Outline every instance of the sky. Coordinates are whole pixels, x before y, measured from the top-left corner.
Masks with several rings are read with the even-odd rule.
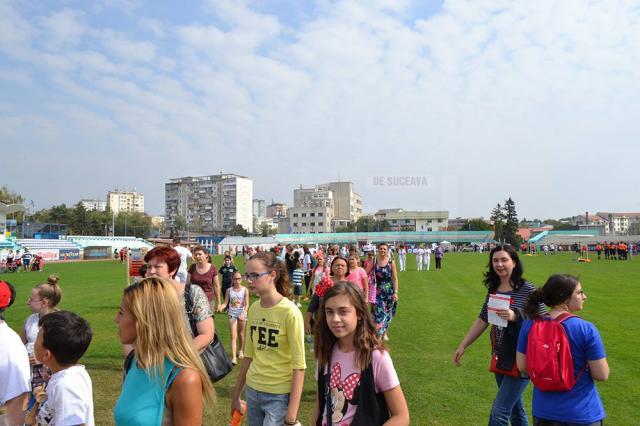
[[[352,181],[363,198],[365,213],[385,208],[450,211],[450,217],[488,217],[492,208],[511,196],[521,218],[556,218],[598,211],[640,211],[637,187],[640,146],[640,0],[561,0],[517,1],[507,0],[411,1],[399,0],[315,1],[293,0],[160,2],[137,0],[0,1],[0,182],[33,201],[35,210],[62,203],[71,205],[83,198],[105,198],[109,189],[136,189],[144,194],[147,213],[164,214],[164,184],[174,177],[234,173],[253,178],[255,198],[291,203],[294,189],[338,180]]]

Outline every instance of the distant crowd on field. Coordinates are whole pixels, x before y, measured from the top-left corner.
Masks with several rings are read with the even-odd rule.
[[[44,260],[42,256],[30,253],[27,248],[23,251],[19,250],[14,251],[13,249],[0,249],[0,273],[42,271],[44,266]]]
[[[398,312],[399,273],[406,271],[407,255],[415,255],[418,271],[429,271],[433,255],[436,270],[441,271],[446,249],[442,244],[392,247],[385,243],[363,247],[354,245],[251,247],[224,253],[222,264],[215,266],[207,249],[201,246],[185,247],[176,239],[172,246],[155,247],[145,254],[140,278],[124,290],[116,321],[123,352],[123,383],[113,414],[116,425],[202,425],[204,407],[215,405],[214,381],[221,379],[216,370],[222,363],[214,313],[225,315],[230,332],[231,364],[239,367],[230,407],[216,409],[234,425],[246,420],[249,425],[405,425],[410,423],[409,410],[386,342],[390,340],[389,328]],[[459,367],[466,349],[489,327],[491,340],[490,363],[498,391],[489,413],[488,425],[529,425],[521,396],[529,383],[533,382],[533,421],[540,426],[602,425],[605,412],[594,381],[608,379],[609,369],[602,341],[595,326],[573,314],[583,309],[587,294],[576,277],[555,273],[539,289],[526,280],[517,249],[508,245],[491,246],[483,282],[487,291],[480,312],[454,353],[452,362]],[[32,313],[17,334],[0,318],[0,424],[93,425],[93,389],[90,376],[80,361],[94,337],[88,321],[71,312],[57,309],[63,294],[57,275],[32,287],[27,303]],[[312,419],[297,420],[309,350],[315,359],[316,404]],[[15,302],[17,290],[6,281],[0,281],[0,317]],[[242,254],[243,274],[235,264]],[[250,304],[250,291],[258,298]]]

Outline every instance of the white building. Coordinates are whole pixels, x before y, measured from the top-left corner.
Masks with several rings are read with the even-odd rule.
[[[265,200],[257,199],[253,199],[253,215],[258,218],[266,218],[266,202]]]
[[[102,200],[94,199],[84,199],[80,200],[80,204],[82,204],[87,211],[106,211],[107,206],[107,202]]]
[[[449,211],[406,211],[402,209],[385,209],[379,211],[374,214],[375,220],[386,220],[389,225],[389,230],[394,231],[425,231],[429,232],[444,231],[448,226]]]
[[[598,216],[607,222],[606,233],[609,234],[626,234],[630,231],[630,227],[640,221],[640,213],[634,212],[629,213],[619,212],[598,212],[597,215]]]
[[[356,221],[362,216],[362,197],[353,191],[353,182],[333,182],[325,184],[317,185],[312,188],[300,188],[294,190],[294,207],[287,209],[287,216],[288,222],[278,225],[280,230],[287,226],[289,233],[324,233],[333,232],[337,228]]]
[[[107,209],[117,214],[121,212],[134,213],[144,213],[144,195],[135,191],[121,191],[117,190],[109,191],[107,195]]]
[[[172,179],[165,186],[165,210],[166,226],[169,228],[173,226],[178,216],[182,217],[187,223],[202,227],[204,232],[223,233],[229,232],[235,225],[240,224],[249,232],[253,232],[253,183],[251,179],[234,174],[220,174],[216,175],[193,177],[184,177]]]

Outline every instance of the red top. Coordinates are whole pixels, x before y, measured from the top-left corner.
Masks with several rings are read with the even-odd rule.
[[[198,273],[196,268],[196,264],[193,264],[189,267],[188,272],[191,276],[191,283],[195,284],[201,287],[205,293],[209,301],[213,301],[213,281],[218,272],[216,268],[213,264],[210,264],[210,268],[208,272],[203,274]]]

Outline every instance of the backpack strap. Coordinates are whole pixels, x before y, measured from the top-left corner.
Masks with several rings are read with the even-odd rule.
[[[124,372],[124,376],[125,378],[127,374],[131,368],[135,354],[135,350],[131,350],[127,355],[124,361],[123,372]]]

